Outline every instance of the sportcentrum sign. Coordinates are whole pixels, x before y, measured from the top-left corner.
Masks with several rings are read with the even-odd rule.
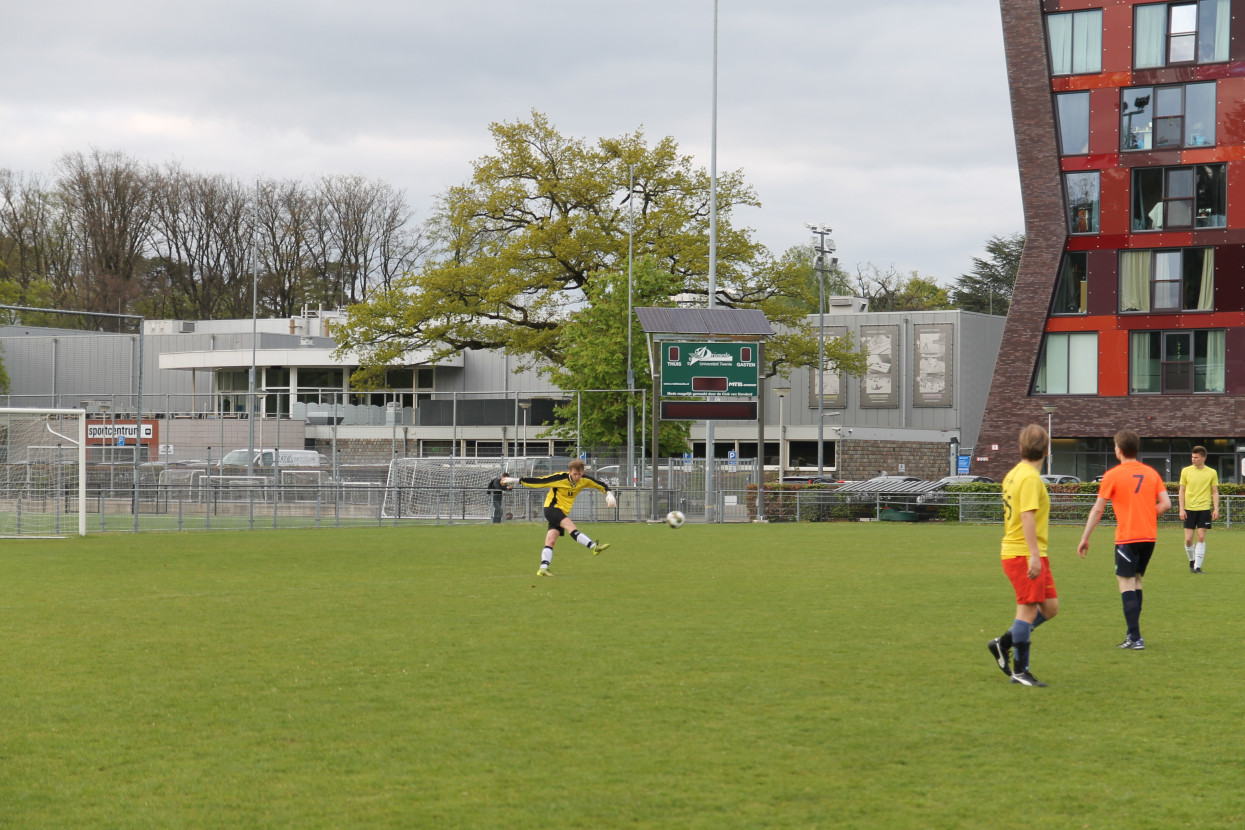
[[[128,421],[87,420],[87,445],[113,445],[121,443],[132,444],[139,438],[144,445],[159,444],[158,422],[151,420],[141,421],[141,427],[132,419]]]
[[[661,393],[662,397],[681,396],[710,396],[755,397],[758,393],[759,368],[756,343],[722,342],[679,342],[663,341],[659,344],[661,351]]]

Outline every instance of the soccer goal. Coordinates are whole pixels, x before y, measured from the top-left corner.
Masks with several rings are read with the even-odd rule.
[[[486,520],[492,517],[492,495],[485,490],[489,481],[505,472],[513,476],[531,476],[542,459],[514,458],[462,458],[435,457],[395,459],[390,464],[383,506],[384,518]],[[502,500],[507,512],[513,511],[524,494],[506,493]]]
[[[74,533],[86,535],[86,412],[76,409],[0,408],[0,537],[58,537]]]

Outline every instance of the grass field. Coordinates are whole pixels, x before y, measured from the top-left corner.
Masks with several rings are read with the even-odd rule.
[[[1177,531],[1165,531],[1145,586],[1144,653],[1117,650],[1124,624],[1110,557],[1111,527],[1099,528],[1089,559],[1076,559],[1077,528],[1054,528],[1052,561],[1063,612],[1035,633],[1032,668],[1048,689],[1012,686],[991,662],[984,643],[1008,626],[1015,605],[996,557],[1000,528],[933,524],[793,524],[666,527],[592,526],[613,548],[598,558],[563,539],[551,580],[536,579],[539,525],[92,536],[85,539],[0,541],[0,827],[841,828],[1236,828],[1245,824],[1245,733],[1236,645],[1243,567],[1236,532],[1212,532],[1204,577],[1189,575]]]

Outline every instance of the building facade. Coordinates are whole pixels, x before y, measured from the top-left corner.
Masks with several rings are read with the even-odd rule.
[[[346,463],[380,464],[397,457],[455,454],[460,457],[564,456],[597,450],[579,446],[574,434],[547,435],[556,406],[592,406],[592,394],[561,391],[536,371],[519,371],[504,353],[469,351],[434,363],[418,359],[390,371],[386,390],[361,392],[348,387],[358,359],[338,352],[332,334],[341,314],[322,310],[287,319],[202,321],[148,320],[142,336],[20,326],[0,327],[0,346],[13,385],[0,406],[83,408],[97,418],[133,421],[141,391],[143,419],[159,420],[157,446],[143,448],[149,459],[184,463],[248,446],[254,421],[256,446],[313,449]],[[935,479],[956,470],[958,453],[975,442],[1003,329],[1003,318],[960,311],[870,313],[860,299],[832,298],[824,320],[827,339],[847,335],[870,351],[869,370],[859,379],[830,370],[820,382],[814,370],[802,369],[762,382],[764,427],[753,421],[718,421],[715,425],[714,456],[752,464],[761,438],[766,467],[791,472],[817,472],[819,436],[825,473],[856,480],[887,472]],[[692,457],[705,457],[706,422],[691,425]],[[652,401],[636,396],[638,426],[650,414]],[[256,366],[256,402],[249,404],[249,371]]]
[[[1183,0],[1176,2],[1080,0],[1000,0],[1027,238],[972,467],[997,479],[1016,461],[1016,433],[1028,422],[1052,427],[1053,470],[1090,480],[1115,463],[1111,437],[1119,428],[1133,428],[1143,437],[1142,458],[1170,480],[1178,477],[1194,444],[1206,445],[1222,480],[1238,480],[1245,455],[1245,200],[1235,198],[1245,179],[1245,0]]]

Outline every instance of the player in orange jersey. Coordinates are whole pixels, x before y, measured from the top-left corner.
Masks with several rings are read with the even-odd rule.
[[[1158,517],[1171,508],[1171,500],[1161,476],[1152,468],[1136,460],[1140,445],[1140,437],[1133,430],[1123,429],[1115,434],[1115,454],[1120,463],[1105,474],[1100,485],[1098,496],[1088,518],[1078,549],[1079,557],[1084,558],[1089,549],[1089,540],[1104,511],[1107,500],[1111,501],[1117,520],[1115,539],[1115,566],[1127,628],[1126,638],[1118,648],[1137,650],[1145,649],[1139,623],[1142,607],[1142,580],[1156,544]]]

